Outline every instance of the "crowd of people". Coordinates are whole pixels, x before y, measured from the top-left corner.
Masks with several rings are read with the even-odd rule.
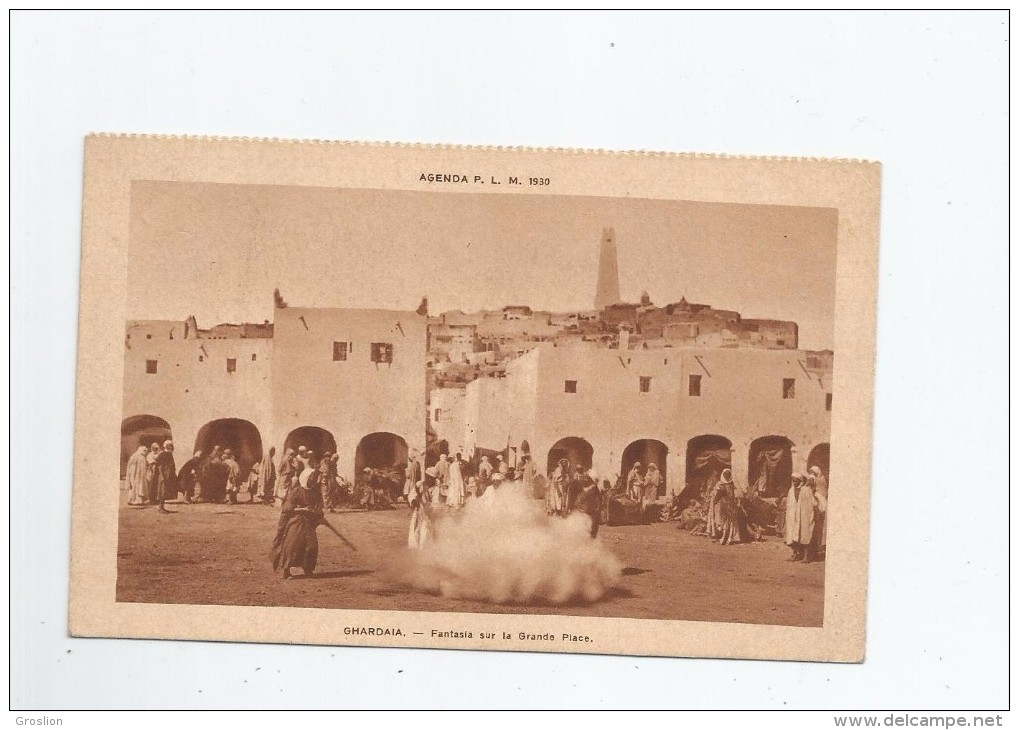
[[[156,441],[148,447],[141,444],[128,460],[127,468],[128,502],[132,505],[141,505],[156,504],[160,510],[166,512],[165,503],[177,498],[177,474],[173,454],[174,448],[172,440],[167,440],[161,445]]]
[[[510,467],[501,454],[494,457],[495,461],[487,455],[479,455],[475,460],[466,460],[459,451],[450,456],[444,453],[439,455],[435,463],[423,471],[426,483],[421,497],[433,507],[442,506],[453,509],[463,508],[470,499],[480,498],[490,489],[495,489],[506,483],[522,484],[531,491],[534,479],[534,468],[529,456],[525,455],[516,467]],[[413,477],[422,470],[419,456],[412,456],[408,467],[407,486],[420,480]]]
[[[696,530],[723,545],[728,545],[759,540],[766,531],[778,532],[792,551],[788,560],[807,563],[824,559],[826,540],[828,481],[817,465],[810,467],[807,474],[794,473],[787,493],[777,501],[773,520],[769,520],[763,505],[771,503],[736,484],[730,469],[724,469],[715,484],[705,490],[703,501],[692,505],[694,510],[703,510],[702,527]]]
[[[140,446],[128,460],[126,474],[129,504],[134,506],[157,505],[165,512],[165,502],[179,500],[189,503],[255,503],[271,506],[282,502],[299,477],[302,459],[313,462],[322,475],[322,486],[326,507],[332,509],[352,500],[356,493],[350,483],[337,474],[338,454],[326,453],[319,457],[304,446],[286,449],[277,466],[275,448],[271,448],[263,459],[246,468],[242,467],[232,449],[215,445],[207,455],[199,450],[177,470],[173,454],[173,442],[168,440],[162,445]],[[373,497],[362,497],[360,503],[372,505],[378,501]]]
[[[536,477],[534,463],[526,453],[516,467],[510,467],[501,455],[496,455],[494,462],[488,455],[482,455],[475,461],[464,460],[460,452],[451,457],[441,453],[435,464],[424,469],[419,457],[412,452],[407,468],[404,495],[412,511],[408,537],[408,547],[418,550],[430,542],[434,534],[433,518],[439,509],[454,513],[475,500],[479,502],[493,501],[496,491],[507,486],[518,488],[523,495],[534,496]],[[590,536],[596,538],[602,520],[603,494],[594,475],[579,465],[572,467],[566,458],[559,461],[546,483],[545,502],[546,512],[549,516],[564,518],[574,512],[584,513],[591,519]]]
[[[826,549],[828,481],[817,465],[810,467],[806,475],[799,473],[793,474],[792,483],[785,499],[785,543],[790,546],[792,553],[787,560],[807,563],[824,559]]]
[[[412,510],[408,546],[418,549],[432,538],[432,516],[437,508],[457,510],[507,484],[519,485],[531,496],[541,481],[527,453],[514,468],[500,455],[465,460],[461,453],[439,455],[436,462],[425,469],[423,456],[411,450],[405,470],[383,470],[366,467],[355,485],[338,476],[338,455],[330,452],[319,456],[306,447],[286,448],[277,465],[273,447],[262,460],[244,471],[231,449],[214,446],[208,454],[198,451],[177,471],[172,440],[139,446],[127,461],[126,478],[130,506],[155,505],[165,513],[167,501],[239,503],[243,495],[247,502],[268,505],[283,504],[273,551],[273,566],[287,577],[294,566],[311,573],[318,557],[315,530],[323,511],[346,505],[369,509],[390,505],[402,495]],[[657,501],[663,480],[658,464],[635,462],[624,477],[600,483],[592,472],[564,457],[557,462],[545,482],[544,502],[547,515],[563,518],[579,510],[591,519],[591,538],[596,537],[612,498],[625,497],[644,516]],[[778,507],[776,528],[792,551],[788,560],[807,563],[824,559],[826,544],[828,481],[818,466],[811,466],[807,474],[793,473],[791,486]],[[764,529],[752,506],[761,500],[736,484],[728,467],[692,507],[703,515],[697,531],[725,546],[760,539]]]

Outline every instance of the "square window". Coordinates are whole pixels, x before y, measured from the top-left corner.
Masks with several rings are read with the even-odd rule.
[[[791,378],[787,378],[783,380],[782,389],[783,399],[791,399],[795,398],[795,379]]]
[[[146,360],[146,374],[156,374],[158,366],[158,361],[154,360]]]
[[[641,393],[647,393],[650,391],[651,381],[651,376],[640,376],[640,383],[639,387]]]
[[[832,393],[826,393],[825,398],[825,411],[832,411]]]
[[[384,363],[391,364],[393,360],[393,345],[390,343],[380,343],[376,342],[371,344],[371,361],[377,363]]]
[[[333,361],[346,361],[348,356],[349,348],[347,342],[343,342],[333,341]]]
[[[237,367],[237,362],[235,358],[226,358],[226,370],[228,373],[232,373],[236,371]]]
[[[689,374],[688,389],[688,394],[692,397],[701,397],[701,382],[702,376],[698,374]]]
[[[565,380],[564,392],[569,393],[577,393],[577,380]]]

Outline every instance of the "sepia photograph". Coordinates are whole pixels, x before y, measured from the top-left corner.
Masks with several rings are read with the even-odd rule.
[[[823,622],[828,491],[840,482],[830,469],[837,210],[821,208],[555,195],[517,195],[135,181],[131,185],[117,555],[117,601],[133,602],[598,616],[820,627]]]
[[[78,416],[71,629],[78,635],[572,652],[862,661],[864,652],[879,165],[856,160],[804,160],[663,154],[92,135],[86,142],[85,233],[81,346]]]
[[[796,727],[1001,727],[1008,710],[1009,534],[1008,477],[995,455],[1008,453],[1008,120],[1008,11],[400,11],[12,10],[10,24],[10,712],[15,725],[138,725],[138,712],[186,711],[194,729],[221,724],[224,709],[255,729],[287,711],[328,723],[327,711],[441,711],[444,730],[479,720],[450,713],[587,710],[581,724],[615,723],[605,710],[681,710],[680,723]],[[964,506],[987,503],[979,520],[960,520]]]

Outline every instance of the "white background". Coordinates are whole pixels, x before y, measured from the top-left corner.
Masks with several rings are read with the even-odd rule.
[[[255,707],[731,707],[982,710],[1007,705],[1008,469],[1007,465],[1008,17],[997,13],[463,14],[61,14],[14,14],[11,32],[12,217],[11,704],[20,709]],[[852,157],[880,160],[884,168],[867,662],[854,665],[72,639],[66,636],[83,136],[90,131],[229,135]]]

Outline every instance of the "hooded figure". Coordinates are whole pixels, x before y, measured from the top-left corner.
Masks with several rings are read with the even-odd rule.
[[[168,440],[163,444],[163,448],[156,460],[156,485],[157,499],[161,510],[165,511],[163,504],[167,501],[175,500],[178,492],[177,473],[173,453],[174,448],[172,440]]]
[[[815,555],[823,556],[826,546],[827,518],[828,492],[828,481],[818,466],[814,465],[808,471],[814,482],[814,491],[817,508],[814,541]]]
[[[232,450],[228,448],[223,453],[222,463],[227,469],[226,487],[227,501],[233,503],[237,503],[237,495],[240,488],[239,484],[240,480],[240,466],[234,458]]]
[[[148,451],[147,446],[141,445],[129,458],[126,469],[126,478],[128,490],[128,504],[135,505],[141,505],[147,501],[146,490],[147,457]]]
[[[208,458],[204,461],[200,471],[200,500],[208,502],[222,502],[225,486],[225,468],[222,463],[222,447],[215,444]]]
[[[815,527],[815,498],[813,490],[806,476],[798,472],[792,476],[792,484],[786,496],[786,528],[785,541],[791,548],[793,552],[788,560],[810,562],[812,559],[810,547]]]
[[[438,483],[443,484],[448,483],[449,471],[449,462],[446,454],[440,454],[436,467],[436,473],[435,478]]]
[[[450,465],[449,474],[449,483],[446,498],[446,502],[447,506],[456,508],[463,507],[465,500],[465,483],[463,473],[463,463],[460,455],[458,452]]]
[[[720,544],[727,545],[742,542],[743,535],[742,522],[742,514],[736,496],[735,486],[731,470],[727,468],[722,471],[716,490],[714,505],[716,526]]]
[[[411,492],[416,490],[418,483],[423,481],[424,477],[421,462],[416,451],[410,451],[409,460],[407,465],[403,493],[409,504]]]
[[[267,455],[262,460],[259,468],[258,477],[258,492],[256,496],[262,503],[267,505],[274,504],[275,500],[275,489],[277,474],[274,462],[275,448],[271,447]]]
[[[533,496],[534,492],[535,472],[532,459],[529,455],[524,455],[519,469],[520,474],[520,478],[524,486],[528,496]]]
[[[586,514],[591,521],[590,535],[592,539],[596,538],[601,521],[602,505],[602,493],[598,486],[598,477],[592,470],[587,473],[587,480],[576,498],[575,510]]]
[[[641,505],[643,497],[643,480],[640,472],[641,466],[640,462],[635,461],[628,474],[626,483],[627,489],[627,496],[634,501]]]
[[[153,442],[149,448],[146,458],[146,479],[145,494],[147,501],[154,503],[158,501],[158,490],[156,466],[156,462],[160,452],[160,446],[157,442]]]
[[[278,528],[271,552],[272,563],[275,571],[282,571],[282,578],[291,578],[291,569],[299,566],[307,577],[313,573],[317,563],[318,547],[316,529],[322,518],[323,504],[318,471],[306,465],[296,482],[289,491],[283,505]]]
[[[642,501],[641,505],[643,510],[647,509],[649,505],[657,501],[662,480],[661,474],[656,464],[652,462],[648,465],[646,473],[643,480]]]
[[[432,525],[428,510],[428,496],[435,483],[438,471],[436,467],[432,466],[424,470],[421,480],[412,485],[407,495],[407,501],[411,508],[411,516],[408,535],[408,548],[413,549],[422,549],[432,538]]]
[[[546,494],[546,512],[551,515],[563,516],[565,510],[569,476],[569,461],[564,458],[559,460],[556,467],[550,477]]]
[[[192,458],[185,462],[178,472],[178,489],[184,496],[185,501],[192,502],[195,495],[195,489],[200,477],[200,466],[202,462],[202,451],[197,450]]]
[[[494,470],[493,467],[487,455],[483,455],[478,468],[478,473],[479,481],[486,485]]]
[[[282,499],[286,498],[288,491],[299,472],[299,468],[294,449],[287,447],[281,460],[278,472],[278,496]]]

